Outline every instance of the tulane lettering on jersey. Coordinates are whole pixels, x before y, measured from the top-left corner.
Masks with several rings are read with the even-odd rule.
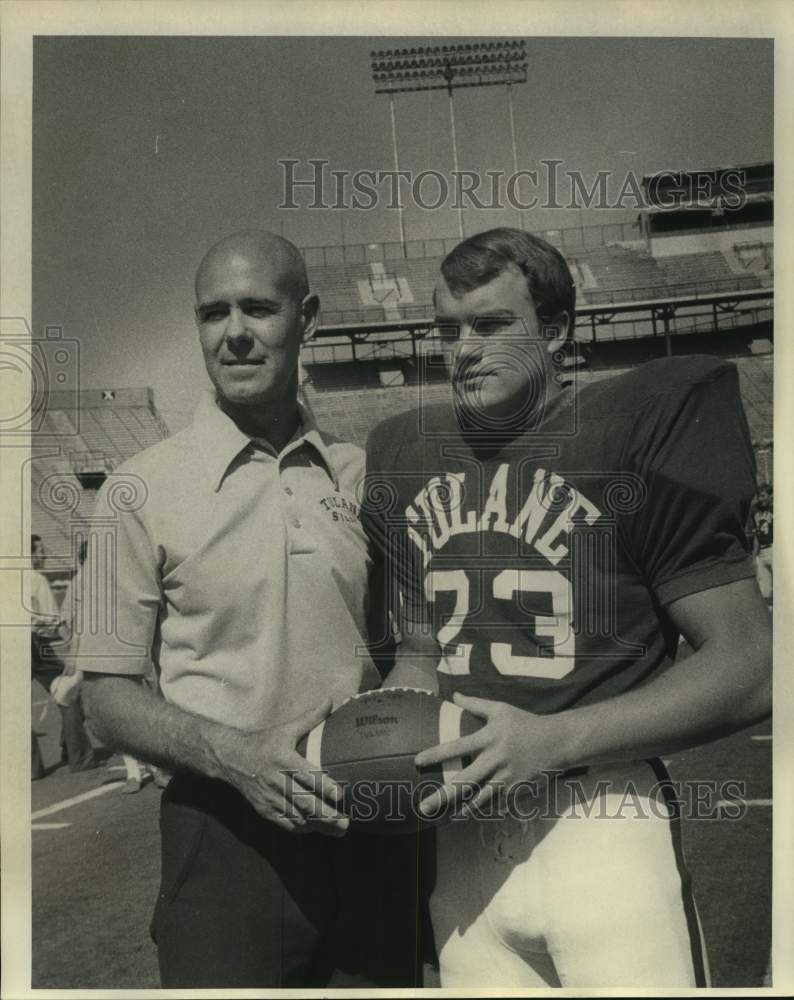
[[[560,476],[539,468],[534,472],[532,489],[518,512],[508,513],[508,485],[509,463],[501,463],[494,474],[483,509],[464,507],[466,473],[449,473],[434,477],[417,495],[405,511],[408,536],[423,554],[426,570],[434,553],[442,550],[450,539],[460,534],[492,531],[510,535],[531,545],[552,565],[556,565],[569,551],[567,540],[577,518],[591,525],[602,515],[595,504],[564,481]],[[426,530],[423,534],[417,528],[421,523]]]

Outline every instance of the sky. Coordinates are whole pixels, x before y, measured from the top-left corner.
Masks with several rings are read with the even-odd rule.
[[[240,228],[265,227],[282,233],[301,247],[399,239],[397,213],[381,204],[370,210],[309,208],[310,194],[305,189],[294,195],[300,209],[284,209],[284,159],[299,160],[296,175],[309,176],[308,159],[326,159],[326,201],[334,201],[329,171],[392,170],[393,162],[387,97],[375,94],[370,72],[371,50],[472,42],[477,38],[214,37],[36,37],[33,96],[33,327],[37,337],[50,325],[81,343],[81,384],[85,389],[152,385],[157,407],[173,431],[188,423],[205,377],[193,321],[192,280],[205,249],[222,236]],[[609,170],[618,183],[627,174],[769,161],[773,154],[773,52],[771,40],[740,38],[544,38],[527,38],[528,83],[513,88],[518,166],[543,173],[542,160],[561,159],[560,171],[580,171],[590,185],[598,170]],[[454,98],[459,168],[480,172],[513,170],[506,88],[456,90]],[[448,177],[453,166],[448,100],[445,90],[395,97],[397,139],[401,170],[435,170]],[[526,228],[546,229],[635,218],[636,209],[540,208],[523,214]],[[458,219],[452,208],[424,209],[408,200],[404,215],[407,239],[457,235]],[[466,209],[465,233],[516,222],[515,211]],[[422,188],[429,201],[436,188]]]

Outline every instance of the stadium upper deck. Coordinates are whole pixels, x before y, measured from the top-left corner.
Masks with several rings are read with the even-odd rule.
[[[653,253],[635,225],[618,224],[545,231],[538,234],[562,250],[575,277],[579,305],[593,305],[687,296],[693,293],[737,291],[772,287],[774,271],[772,235],[765,226],[756,234],[750,229],[732,230],[720,246],[697,250],[697,241],[676,254],[667,240],[663,253]],[[311,286],[321,296],[321,325],[377,324],[398,320],[419,320],[432,318],[432,291],[442,258],[459,241],[455,239],[410,241],[404,247],[391,243],[305,248]]]
[[[42,536],[47,554],[46,573],[54,578],[68,576],[74,565],[71,537],[71,525],[85,523],[92,515],[97,490],[107,475],[123,461],[167,436],[168,430],[154,404],[153,391],[149,388],[112,388],[95,390],[82,390],[78,395],[54,391],[49,394],[42,422],[33,439],[30,486],[31,494],[32,531]]]

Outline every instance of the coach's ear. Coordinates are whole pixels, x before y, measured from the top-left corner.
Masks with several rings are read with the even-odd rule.
[[[319,318],[319,297],[314,293],[310,293],[302,299],[301,308],[303,326],[302,343],[305,343],[313,337],[317,329]]]
[[[549,318],[543,320],[542,330],[543,336],[547,343],[547,353],[552,354],[561,349],[568,339],[568,333],[570,322],[570,317],[567,311],[562,311],[553,317]]]

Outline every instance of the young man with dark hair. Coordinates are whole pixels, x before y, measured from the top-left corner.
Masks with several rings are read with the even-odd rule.
[[[562,368],[574,325],[575,289],[563,257],[543,240],[518,230],[496,229],[467,239],[443,261],[434,296],[437,328],[451,376],[452,400],[386,420],[368,440],[369,496],[377,497],[402,609],[400,654],[388,684],[433,687],[485,721],[479,732],[419,754],[418,765],[472,758],[457,780],[422,803],[429,815],[447,798],[462,815],[437,831],[437,880],[430,904],[443,987],[685,987],[708,984],[703,948],[680,849],[680,819],[660,756],[716,738],[766,717],[770,710],[770,622],[755,582],[743,529],[754,488],[754,460],[734,366],[711,358],[685,357],[656,361],[607,380],[570,387]],[[674,663],[679,633],[696,651],[683,663]]]

